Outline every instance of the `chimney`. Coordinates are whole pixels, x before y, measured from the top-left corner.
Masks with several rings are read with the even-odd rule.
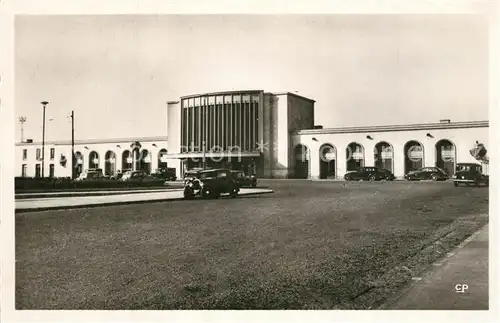
[[[449,123],[452,121],[449,119],[442,119],[438,121],[440,121],[440,123]]]
[[[33,139],[26,139],[25,142],[28,143],[33,143]]]
[[[323,129],[323,126],[321,125],[314,125],[313,129]]]

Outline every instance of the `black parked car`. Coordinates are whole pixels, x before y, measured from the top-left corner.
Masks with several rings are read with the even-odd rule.
[[[120,179],[120,181],[125,182],[129,184],[146,183],[152,184],[156,184],[158,185],[163,184],[164,180],[156,177],[147,173],[147,172],[141,170],[138,170],[134,171],[128,171],[124,173],[123,174]]]
[[[162,178],[168,181],[177,181],[176,170],[175,168],[158,168],[156,172],[153,174],[152,175],[157,177]]]
[[[468,186],[471,185],[479,186],[482,184],[489,185],[489,175],[485,173],[481,165],[476,163],[459,163],[456,167],[456,172],[453,178],[454,186],[457,186],[462,183]]]
[[[412,181],[427,180],[439,181],[440,180],[447,180],[449,177],[447,173],[442,169],[438,167],[423,167],[416,170],[408,172],[405,176],[405,179]]]
[[[256,187],[257,185],[257,178],[253,175],[249,176],[244,173],[244,171],[238,170],[232,170],[231,172],[233,176],[238,183],[240,187]]]
[[[394,174],[388,170],[375,167],[361,167],[356,170],[347,172],[344,176],[344,179],[348,181],[359,180],[367,180],[371,181],[386,180],[394,180],[395,178]]]
[[[235,198],[239,192],[239,185],[232,175],[230,169],[213,169],[211,170],[202,170],[197,172],[195,176],[189,177],[185,177],[184,196],[185,199],[192,199],[198,196],[205,198],[217,198],[226,193]]]
[[[192,179],[197,178],[199,177],[199,173],[204,170],[201,168],[196,168],[192,169],[185,171],[183,179],[184,180],[184,184],[186,184],[186,182]]]

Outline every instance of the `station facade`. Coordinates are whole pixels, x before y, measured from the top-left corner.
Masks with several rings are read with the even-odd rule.
[[[235,91],[184,96],[180,101],[169,102],[167,123],[168,135],[168,163],[178,169],[178,177],[187,169],[195,167],[226,167],[243,170],[264,178],[340,179],[347,172],[363,166],[373,166],[390,170],[396,177],[401,178],[408,172],[423,167],[440,167],[450,174],[454,174],[456,162],[478,162],[469,152],[478,141],[488,147],[489,121],[454,122],[445,119],[434,123],[361,127],[325,128],[314,124],[314,100],[291,93],[273,93],[261,91]]]
[[[289,171],[286,165],[281,165],[280,160],[293,155],[292,139],[291,134],[302,129],[309,129],[314,127],[314,100],[287,92],[273,93],[256,90],[254,91],[234,91],[192,95],[183,97],[178,101],[168,102],[167,122],[168,140],[167,145],[169,165],[177,169],[179,178],[187,169],[203,167],[224,167],[243,170],[248,174],[254,174],[262,178],[288,178]]]
[[[455,173],[456,163],[480,163],[471,154],[470,150],[480,143],[488,148],[489,126],[488,121],[454,122],[444,120],[436,123],[380,126],[320,129],[307,129],[301,130],[292,135],[292,141],[294,145],[294,164],[288,167],[295,178],[310,178],[315,179],[342,178],[346,172],[350,171],[362,166],[373,166],[390,170],[397,178],[401,178],[410,171],[423,167],[439,167],[451,175]]]
[[[142,138],[125,138],[101,140],[78,140],[74,142],[75,162],[75,175],[77,176],[86,170],[100,168],[106,176],[129,170],[142,170],[150,173],[161,167],[167,167],[165,156],[167,152],[166,147],[167,137],[144,137]],[[46,141],[43,150],[41,142],[25,142],[16,144],[16,177],[56,177],[72,177],[72,148],[71,141]],[[42,149],[46,160],[42,163]]]
[[[488,149],[489,121],[453,122],[449,120],[423,124],[330,128],[314,125],[314,100],[289,92],[272,93],[261,90],[244,90],[190,95],[167,103],[167,134],[163,137],[125,138],[121,139],[76,141],[74,146],[76,175],[88,169],[101,168],[106,175],[112,175],[118,171],[143,170],[150,173],[159,168],[174,168],[178,178],[182,178],[185,171],[194,168],[225,168],[238,169],[263,178],[342,179],[345,173],[363,166],[373,166],[387,169],[400,179],[409,171],[422,167],[439,167],[453,175],[457,162],[478,162],[469,152],[478,143],[482,143]],[[44,163],[44,177],[71,177],[71,143],[67,141],[45,143],[45,163],[41,162],[41,142],[25,142],[16,144],[16,176],[36,177],[41,175]]]

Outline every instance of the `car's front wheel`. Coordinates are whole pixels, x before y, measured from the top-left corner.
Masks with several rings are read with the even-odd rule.
[[[438,180],[437,174],[436,176],[434,173],[431,177],[431,180],[436,181]]]
[[[374,175],[370,175],[368,179],[370,180],[368,181],[376,181],[376,176]]]
[[[201,196],[204,198],[209,198],[215,195],[214,194],[214,193],[210,187],[206,186],[204,186],[201,192]]]
[[[344,178],[346,181],[350,181],[351,179],[350,175],[345,175]]]
[[[188,200],[194,199],[195,195],[194,197],[194,191],[190,188],[186,188],[184,191],[184,198]]]

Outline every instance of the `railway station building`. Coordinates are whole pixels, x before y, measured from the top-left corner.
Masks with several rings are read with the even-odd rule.
[[[161,167],[167,167],[165,156],[167,152],[166,147],[167,137],[162,137],[123,138],[105,139],[75,140],[74,144],[75,162],[75,176],[89,169],[102,169],[104,175],[112,176],[119,171],[140,170],[150,173]],[[72,153],[72,144],[70,140],[56,141],[49,141],[44,143],[28,141],[16,144],[16,176],[21,177],[72,177],[71,157]],[[41,162],[44,154],[45,161]]]
[[[149,173],[159,168],[175,168],[177,177],[182,178],[185,171],[197,167],[223,167],[242,170],[249,174],[253,173],[262,178],[341,179],[346,172],[364,166],[374,166],[388,169],[401,179],[408,171],[423,167],[440,167],[452,175],[458,162],[477,162],[470,152],[476,143],[482,143],[488,149],[489,121],[454,122],[450,120],[443,120],[422,124],[410,124],[355,127],[325,128],[315,123],[315,100],[288,92],[266,92],[262,90],[243,90],[189,95],[167,103],[166,134],[162,137],[124,138],[100,140],[76,140],[74,149],[77,175],[87,169],[102,168],[105,175],[111,175],[120,170],[142,170]],[[45,177],[71,177],[71,141],[45,142],[45,162],[42,163],[41,142],[31,142],[16,143],[16,176],[38,177],[43,173]]]
[[[478,141],[488,147],[489,121],[453,122],[447,119],[432,123],[357,127],[327,128],[315,125],[314,110],[315,100],[287,92],[273,93],[261,91],[234,91],[185,96],[178,101],[168,102],[167,129],[168,133],[167,156],[168,163],[178,169],[179,177],[187,169],[195,167],[226,167],[244,170],[248,173],[255,173],[258,177],[267,178],[340,179],[347,172],[363,166],[374,166],[388,169],[401,179],[409,171],[423,167],[439,167],[453,175],[457,162],[476,162],[470,151]]]

